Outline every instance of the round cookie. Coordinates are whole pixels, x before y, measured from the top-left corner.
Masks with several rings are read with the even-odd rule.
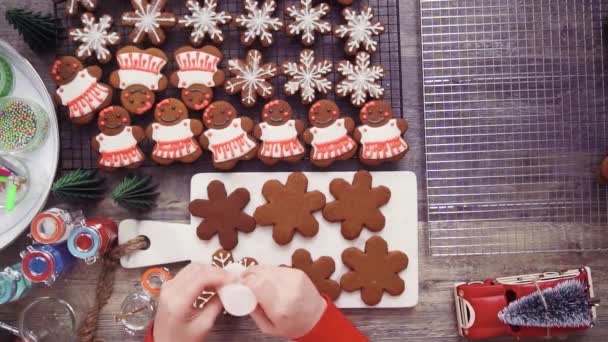
[[[132,26],[133,30],[129,35],[129,40],[134,44],[140,44],[147,38],[153,45],[162,45],[165,41],[166,37],[164,32],[164,28],[174,27],[177,23],[177,19],[173,13],[162,12],[169,0],[131,0],[131,4],[134,10],[133,12],[125,12],[122,16],[122,24],[126,26]]]
[[[90,13],[85,13],[81,16],[82,28],[72,29],[68,32],[72,41],[80,44],[76,51],[76,56],[83,61],[94,55],[101,64],[107,63],[113,58],[108,46],[116,46],[120,44],[121,38],[117,32],[108,32],[112,25],[112,17],[108,15],[102,15],[97,23],[95,17]]]
[[[364,252],[355,247],[350,247],[343,251],[342,256],[343,263],[352,270],[342,276],[340,282],[342,289],[348,292],[353,292],[361,289],[361,298],[365,304],[372,306],[380,303],[384,292],[386,292],[393,296],[401,295],[405,289],[405,285],[404,280],[400,278],[399,273],[407,268],[409,260],[406,254],[400,251],[388,251],[388,244],[381,236],[373,236],[366,241]]]
[[[156,143],[152,153],[152,160],[162,165],[168,165],[178,161],[184,163],[191,163],[195,161],[202,155],[202,151],[195,138],[200,135],[203,129],[202,123],[198,120],[188,118],[188,111],[186,107],[180,100],[173,98],[169,98],[158,103],[154,114],[155,122],[146,128],[146,136]]]
[[[258,95],[265,99],[269,99],[274,96],[275,91],[274,86],[267,81],[276,76],[278,72],[277,66],[273,63],[269,63],[263,64],[262,60],[263,56],[258,50],[248,50],[245,60],[237,59],[232,59],[228,61],[228,69],[235,77],[228,79],[224,86],[226,93],[233,95],[239,93],[241,96],[241,103],[246,107],[252,107],[257,103]]]
[[[344,160],[349,159],[356,153],[357,147],[356,143],[349,134],[354,130],[355,126],[354,122],[350,117],[341,118],[339,109],[333,101],[327,100],[320,100],[311,106],[308,114],[308,118],[311,126],[304,133],[304,141],[308,144],[312,146],[310,158],[312,164],[319,167],[327,167],[337,160]]]
[[[380,209],[383,206],[390,200],[391,194],[390,189],[385,186],[372,187],[372,176],[368,171],[362,170],[354,174],[352,185],[343,179],[335,179],[330,182],[330,191],[336,200],[327,204],[323,210],[323,215],[326,220],[330,222],[341,222],[341,231],[343,236],[348,240],[356,239],[360,234],[364,227],[373,232],[379,232],[385,227],[385,218]]]
[[[103,170],[108,172],[112,172],[124,167],[130,169],[138,168],[143,164],[145,157],[138,145],[145,137],[144,131],[141,127],[131,125],[131,119],[127,110],[119,106],[110,106],[100,112],[97,123],[101,133],[91,139],[91,146],[93,150],[99,152],[98,167]]]
[[[355,55],[360,49],[371,53],[376,52],[378,43],[374,38],[384,32],[384,27],[380,22],[374,21],[374,16],[370,7],[365,7],[359,13],[352,8],[348,7],[343,10],[342,14],[346,21],[346,24],[340,25],[334,28],[334,34],[337,38],[346,39],[344,50],[347,55]]]
[[[330,279],[331,275],[335,272],[335,262],[330,256],[323,256],[313,261],[309,252],[304,249],[297,249],[292,256],[292,268],[300,269],[309,277],[319,292],[325,294],[330,297],[332,301],[336,301],[341,292],[341,288],[338,282]]]
[[[181,89],[181,97],[183,102],[192,110],[202,110],[213,100],[213,92],[211,88],[222,85],[225,79],[224,72],[218,69],[218,65],[222,59],[223,55],[220,50],[213,46],[206,46],[200,49],[195,49],[189,46],[185,46],[178,49],[174,55],[179,70],[173,73],[169,79],[172,86]]]
[[[90,66],[85,69],[82,64],[76,57],[70,56],[64,56],[55,61],[51,69],[51,76],[53,80],[58,86],[53,98],[58,105],[68,106],[69,114],[71,122],[78,125],[90,123],[94,118],[96,113],[104,108],[108,107],[112,101],[112,89],[107,85],[98,81],[102,76],[102,70],[97,66]]]
[[[355,129],[354,135],[354,139],[362,145],[359,151],[359,158],[362,163],[369,165],[378,165],[384,162],[398,160],[404,157],[409,150],[409,146],[401,136],[408,130],[408,124],[406,120],[399,118],[394,118],[393,110],[389,103],[382,101],[370,101],[360,110],[360,120],[363,124]]]
[[[276,2],[273,0],[264,0],[259,5],[257,0],[244,0],[245,13],[235,17],[233,21],[236,26],[243,31],[241,34],[241,43],[245,46],[251,46],[258,39],[263,47],[269,47],[274,43],[273,32],[283,29],[283,24],[281,20],[272,16],[276,9]]]
[[[254,125],[252,120],[247,117],[238,117],[236,110],[231,104],[225,101],[217,101],[208,106],[203,115],[203,123],[207,129],[200,135],[200,143],[203,148],[209,150],[213,155],[213,166],[222,170],[228,170],[234,168],[239,160],[249,160],[255,157],[258,149],[258,144],[249,134],[253,129]]]
[[[262,113],[262,122],[255,125],[253,132],[254,136],[262,142],[258,151],[258,158],[264,163],[268,165],[273,165],[280,161],[294,162],[302,159],[305,154],[305,149],[298,137],[305,130],[305,125],[303,121],[292,118],[294,114],[291,107],[285,100],[274,100],[264,105]]]

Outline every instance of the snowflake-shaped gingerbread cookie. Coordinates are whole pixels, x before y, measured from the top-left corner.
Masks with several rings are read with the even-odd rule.
[[[223,42],[224,38],[223,31],[217,26],[226,24],[233,18],[224,11],[218,12],[217,9],[217,0],[204,0],[204,6],[200,5],[199,0],[188,0],[186,6],[190,13],[189,15],[179,18],[178,22],[181,27],[192,28],[192,32],[190,36],[190,42],[195,45],[199,45],[207,36],[216,44]]]
[[[121,37],[115,32],[108,32],[112,25],[112,18],[108,15],[102,15],[97,23],[92,13],[85,13],[81,16],[82,28],[72,29],[69,34],[72,41],[80,43],[76,51],[76,55],[79,59],[84,60],[94,55],[100,63],[106,63],[110,61],[112,56],[107,46],[120,44]]]
[[[229,79],[224,86],[227,93],[233,95],[239,92],[241,93],[241,102],[246,107],[251,107],[256,104],[258,95],[266,99],[271,98],[275,92],[274,88],[267,80],[277,75],[278,71],[277,66],[273,63],[262,64],[262,54],[256,50],[249,50],[245,60],[233,59],[228,61],[228,70],[236,76]]]
[[[272,32],[280,30],[283,26],[281,20],[272,16],[276,9],[276,2],[273,0],[264,0],[260,7],[257,0],[245,0],[245,9],[246,13],[240,15],[234,19],[237,26],[243,30],[241,37],[241,42],[246,46],[252,45],[256,38],[260,40],[262,46],[266,47],[271,46],[274,40]]]
[[[97,6],[98,0],[68,0],[66,4],[66,8],[65,8],[67,16],[76,16],[79,12],[79,3],[85,10],[89,11],[93,11],[95,10]]]
[[[322,34],[331,32],[331,26],[329,22],[321,19],[328,14],[330,9],[329,5],[325,3],[321,3],[315,7],[312,6],[312,0],[300,0],[300,6],[293,5],[286,8],[286,14],[294,20],[287,27],[287,35],[292,36],[301,35],[302,44],[309,46],[314,44],[316,31]]]
[[[347,22],[346,24],[337,26],[334,30],[335,37],[346,39],[344,50],[347,54],[352,55],[356,54],[358,50],[362,49],[371,53],[376,51],[378,44],[374,37],[384,32],[384,28],[381,23],[373,20],[372,8],[366,7],[361,12],[357,12],[351,8],[344,9],[342,13]]]
[[[131,4],[135,11],[123,13],[122,20],[123,25],[135,27],[128,37],[132,43],[137,44],[141,43],[144,39],[146,35],[153,45],[161,45],[165,40],[164,27],[172,27],[176,25],[177,19],[173,13],[163,12],[168,0],[131,0]]]
[[[339,62],[336,68],[337,72],[341,74],[344,78],[336,85],[336,94],[341,97],[345,97],[350,94],[351,103],[359,108],[365,103],[368,96],[377,99],[382,98],[384,91],[383,87],[376,82],[384,76],[384,70],[382,66],[378,65],[370,65],[370,55],[365,52],[359,52],[356,56],[355,64],[345,60]]]
[[[299,90],[303,104],[311,104],[316,98],[316,91],[326,94],[332,89],[332,83],[327,79],[326,75],[332,71],[332,63],[326,60],[316,63],[314,51],[306,49],[301,52],[299,59],[300,63],[290,62],[283,63],[281,67],[281,72],[289,77],[288,81],[284,87],[285,93],[289,95],[295,95]]]

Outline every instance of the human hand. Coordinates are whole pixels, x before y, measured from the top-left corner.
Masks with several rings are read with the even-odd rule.
[[[255,295],[259,305],[251,315],[257,326],[263,333],[278,337],[293,339],[300,338],[312,330],[325,311],[327,304],[306,274],[297,269],[264,265],[258,265],[249,268],[243,272],[241,282],[250,288]]]
[[[196,342],[203,341],[209,333],[213,326],[216,318],[222,310],[222,304],[216,296],[206,303],[203,309],[194,309],[193,303],[203,290],[210,287],[217,288],[234,281],[233,277],[221,269],[212,266],[192,263],[183,268],[173,279],[163,284],[158,305],[153,335],[155,342],[182,341],[187,342],[191,341]]]

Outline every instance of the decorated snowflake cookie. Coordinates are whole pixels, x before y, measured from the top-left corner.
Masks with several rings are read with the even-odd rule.
[[[370,65],[370,55],[365,52],[359,52],[356,56],[355,65],[346,60],[339,62],[336,68],[337,72],[341,74],[344,78],[336,85],[336,94],[341,97],[345,97],[350,94],[351,103],[358,107],[362,106],[365,102],[368,96],[377,99],[382,98],[384,91],[381,85],[376,82],[384,76],[384,70],[382,66],[376,65]]]
[[[278,31],[284,26],[280,19],[272,17],[272,15],[275,11],[276,7],[276,2],[272,0],[265,0],[259,7],[257,0],[245,0],[245,9],[246,13],[242,14],[234,19],[234,20],[238,27],[244,30],[241,35],[241,42],[246,46],[252,45],[256,38],[260,40],[262,46],[267,47],[273,44],[273,38],[272,31]]]
[[[112,56],[108,48],[109,45],[119,45],[121,38],[116,32],[108,32],[112,25],[112,18],[108,15],[103,15],[96,24],[96,18],[90,13],[84,13],[81,17],[83,28],[74,29],[70,30],[70,36],[73,41],[81,43],[76,51],[76,55],[79,59],[84,60],[94,54],[100,63],[106,63],[110,61]]]
[[[135,11],[123,13],[122,20],[123,25],[135,27],[129,36],[130,41],[135,44],[141,43],[144,39],[146,35],[153,45],[161,45],[165,40],[164,27],[172,27],[176,25],[177,19],[173,13],[163,12],[168,0],[130,0]]]
[[[96,9],[98,1],[96,0],[68,0],[66,4],[66,14],[69,16],[76,16],[79,12],[79,4],[81,6],[88,11],[93,11]]]
[[[301,40],[303,45],[309,46],[315,43],[315,31],[323,34],[331,32],[331,26],[329,22],[321,19],[329,13],[330,8],[328,4],[322,3],[313,8],[312,4],[312,0],[300,0],[301,5],[299,6],[294,5],[287,7],[286,14],[294,20],[287,27],[287,34],[290,36],[302,35]]]
[[[384,28],[380,22],[372,21],[373,17],[372,8],[366,7],[361,12],[357,12],[350,8],[346,8],[342,13],[347,22],[345,25],[339,25],[334,30],[335,37],[346,39],[346,43],[344,49],[347,54],[352,55],[356,54],[358,50],[362,48],[364,50],[371,53],[376,51],[378,42],[373,37],[384,32]]]
[[[190,42],[195,45],[199,45],[205,38],[207,36],[214,42],[218,44],[224,41],[224,37],[223,33],[218,26],[226,24],[233,18],[225,12],[217,12],[217,0],[204,0],[204,6],[201,6],[198,0],[189,0],[186,4],[187,9],[190,11],[190,15],[186,15],[178,20],[178,22],[181,27],[192,28],[192,32],[190,38]]]
[[[249,50],[247,54],[246,60],[234,59],[228,61],[228,65],[229,71],[236,76],[229,79],[225,84],[225,89],[228,94],[233,95],[239,92],[241,93],[241,102],[246,107],[251,107],[256,104],[258,95],[266,99],[271,98],[275,92],[274,88],[267,80],[276,76],[278,71],[277,66],[273,63],[262,64],[262,54],[256,50]]]
[[[332,89],[332,83],[328,80],[326,76],[332,69],[332,63],[326,60],[319,62],[315,61],[314,51],[310,50],[303,50],[300,55],[299,59],[300,63],[290,62],[285,62],[281,67],[281,72],[290,78],[284,87],[285,93],[289,95],[294,95],[299,91],[304,104],[312,103],[316,97],[316,91],[326,94]]]

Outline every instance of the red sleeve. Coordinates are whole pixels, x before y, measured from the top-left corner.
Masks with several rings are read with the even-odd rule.
[[[144,342],[154,342],[153,334],[154,322],[155,321],[152,321],[147,331],[146,338],[145,336]]]
[[[370,340],[352,324],[326,295],[323,296],[327,303],[327,307],[321,318],[309,333],[295,341],[299,342],[323,342],[327,341],[336,342],[366,342]]]

